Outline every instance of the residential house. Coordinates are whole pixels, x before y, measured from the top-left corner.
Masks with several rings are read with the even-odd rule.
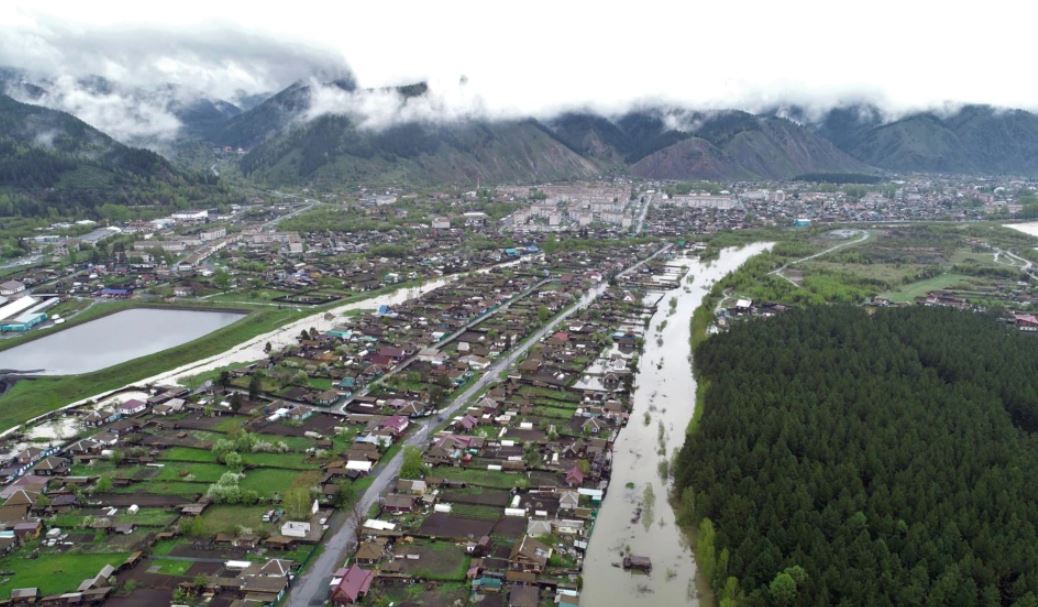
[[[374,572],[362,568],[355,564],[343,571],[339,582],[334,587],[331,594],[331,600],[334,605],[345,605],[354,604],[367,595],[374,577]]]
[[[396,514],[400,514],[413,511],[416,505],[416,497],[412,495],[408,495],[392,493],[385,496],[382,504],[382,508],[387,511]]]
[[[33,469],[34,474],[46,476],[64,475],[68,473],[70,467],[70,463],[68,459],[54,456],[50,456],[39,461]]]
[[[537,607],[539,604],[539,586],[514,583],[509,585],[508,594],[508,607]]]
[[[574,465],[566,471],[565,480],[566,485],[570,487],[578,487],[584,483],[584,474],[578,465]]]
[[[24,284],[16,280],[10,280],[0,283],[0,296],[11,296],[19,294],[27,290]]]
[[[123,416],[135,415],[144,411],[145,411],[147,406],[145,402],[137,399],[130,399],[116,406],[116,410]]]
[[[398,437],[402,436],[411,423],[408,417],[401,415],[395,415],[384,418],[379,424],[379,429],[387,432],[393,436]]]
[[[539,573],[544,570],[553,552],[552,548],[534,539],[528,535],[524,535],[521,541],[514,543],[509,558],[509,565],[513,570]]]
[[[357,563],[364,565],[374,565],[388,556],[387,544],[387,539],[381,537],[365,541],[359,545],[354,558]]]

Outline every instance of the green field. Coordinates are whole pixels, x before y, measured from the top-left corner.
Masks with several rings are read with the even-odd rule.
[[[282,442],[286,443],[291,450],[296,451],[304,451],[309,448],[314,447],[314,440],[304,436],[284,436],[271,434],[255,433],[256,438],[266,442],[275,443]]]
[[[313,470],[320,467],[319,462],[308,459],[305,454],[296,452],[288,452],[286,453],[248,453],[242,454],[244,463],[248,466],[278,468],[289,470]],[[208,450],[185,447],[174,447],[166,450],[159,456],[161,460],[168,461],[217,464],[216,454]],[[199,470],[210,470],[203,468]],[[216,469],[212,469],[214,474]]]
[[[884,297],[895,303],[911,303],[918,297],[926,296],[929,292],[948,288],[967,283],[971,278],[962,274],[946,273],[932,278],[911,283],[890,292],[881,294],[880,297]]]
[[[128,553],[85,554],[73,552],[60,554],[56,553],[45,553],[34,559],[25,558],[27,551],[20,550],[0,559],[0,571],[14,574],[0,578],[0,597],[8,598],[12,589],[31,587],[38,588],[43,595],[50,595],[75,591],[82,581],[96,575],[105,564],[116,566],[126,560]]]
[[[272,508],[268,505],[255,505],[251,506],[239,505],[216,505],[208,507],[201,516],[207,534],[214,535],[218,533],[236,533],[239,527],[249,528],[255,531],[274,529],[274,525],[262,522],[262,515]]]
[[[229,470],[224,466],[219,464],[197,463],[181,463],[167,463],[152,480],[159,481],[178,481],[214,483]]]
[[[179,515],[172,511],[159,508],[142,508],[135,514],[128,514],[123,508],[114,518],[115,523],[131,523],[137,525],[153,527],[163,527],[173,522]],[[47,520],[48,526],[67,528],[82,526],[89,517],[80,510],[76,510],[56,515]]]
[[[211,451],[186,447],[173,447],[162,452],[159,457],[160,460],[189,462],[212,463],[216,462],[216,456]]]
[[[167,575],[183,577],[186,576],[187,572],[195,563],[189,560],[177,560],[157,558],[152,560],[152,565],[155,569],[155,572]]]
[[[257,491],[262,498],[268,498],[275,493],[283,494],[287,490],[294,487],[308,487],[314,485],[319,479],[317,472],[300,472],[292,470],[287,470],[268,468],[260,468],[246,471],[245,478],[239,483],[242,490],[251,489]]]
[[[309,459],[302,453],[289,452],[287,453],[249,453],[243,454],[243,461],[249,466],[279,468],[297,470],[311,470],[319,468],[320,464],[316,461]]]
[[[429,476],[438,476],[448,480],[461,481],[472,484],[493,488],[509,489],[516,486],[524,487],[529,483],[527,478],[514,473],[509,473],[479,469],[468,469],[448,467],[437,467],[430,472]]]
[[[454,503],[452,506],[451,514],[465,517],[496,521],[502,518],[504,509],[500,507],[483,505]]]
[[[538,416],[560,419],[569,419],[573,417],[576,410],[544,405],[538,403],[535,412]]]

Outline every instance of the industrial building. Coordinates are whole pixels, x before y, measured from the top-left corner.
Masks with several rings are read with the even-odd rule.
[[[0,332],[25,332],[46,321],[48,317],[46,313],[42,312],[27,312],[14,318],[13,320],[0,324]]]

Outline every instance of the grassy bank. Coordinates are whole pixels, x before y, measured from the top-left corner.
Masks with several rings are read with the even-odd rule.
[[[62,324],[31,331],[17,336],[0,340],[0,351],[6,350],[28,342],[33,341],[63,330],[123,311],[136,308],[148,308],[226,311],[248,312],[252,309],[242,305],[236,306],[221,305],[198,301],[152,302],[132,300],[128,301],[114,301],[97,303],[79,312]]]
[[[128,301],[99,304],[77,315],[75,321],[3,342],[0,349],[9,348],[53,333],[57,331],[120,311],[137,307],[150,307],[205,310],[232,309],[248,313],[245,317],[232,324],[187,343],[87,374],[40,378],[20,381],[0,397],[0,432],[67,404],[102,393],[228,350],[248,340],[303,318],[348,304],[372,298],[401,289],[421,286],[424,281],[409,281],[404,283],[362,293],[321,306],[301,308],[294,307],[276,308],[269,306],[228,305],[203,301],[181,301],[170,303]]]

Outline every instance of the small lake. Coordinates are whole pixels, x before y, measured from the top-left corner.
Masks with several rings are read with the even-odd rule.
[[[0,368],[24,371],[41,370],[47,375],[67,375],[91,372],[143,356],[152,354],[188,342],[233,323],[243,317],[241,313],[220,311],[138,308],[122,311],[78,325],[0,352]]]

